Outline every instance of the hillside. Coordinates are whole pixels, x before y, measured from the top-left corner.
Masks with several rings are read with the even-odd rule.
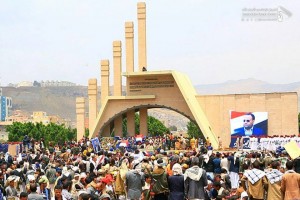
[[[34,111],[45,111],[49,115],[58,115],[64,118],[70,119],[75,122],[76,116],[75,106],[76,97],[80,97],[82,96],[87,97],[87,87],[81,86],[72,86],[70,87],[21,87],[17,88],[11,87],[3,87],[3,95],[7,96],[12,97],[13,105],[13,110],[21,109],[30,113]]]
[[[76,115],[75,106],[76,97],[87,97],[87,86],[70,86],[68,87],[21,87],[17,88],[11,87],[3,87],[3,95],[12,97],[13,101],[13,110],[21,109],[30,113],[34,111],[45,111],[49,115],[58,115],[64,118],[71,119],[72,123],[76,121]],[[219,84],[201,85],[194,86],[199,94],[232,94],[255,93],[282,92],[298,92],[300,95],[300,82],[288,84],[271,84],[261,81],[253,79],[243,79],[245,80],[231,81]],[[185,129],[188,119],[175,112],[165,109],[153,109],[149,111],[149,115],[153,116],[161,120],[168,126],[176,125],[180,129]],[[86,101],[86,110],[88,109]]]

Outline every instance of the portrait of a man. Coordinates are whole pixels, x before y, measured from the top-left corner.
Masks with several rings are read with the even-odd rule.
[[[255,115],[251,113],[247,113],[243,116],[242,121],[243,126],[240,128],[234,129],[234,131],[231,136],[259,136],[257,137],[262,136],[266,134],[261,128],[255,126]]]
[[[100,148],[100,143],[98,138],[95,138],[91,140],[94,150],[96,153],[99,152],[101,147]]]

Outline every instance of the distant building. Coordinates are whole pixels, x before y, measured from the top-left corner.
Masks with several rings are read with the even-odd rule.
[[[6,120],[5,121],[9,122],[13,122],[11,123],[16,122],[25,123],[30,121],[30,115],[27,113],[21,110],[14,110],[10,116],[6,117]]]
[[[17,87],[18,85],[19,84],[10,83],[6,86],[11,87]]]
[[[62,118],[60,116],[56,115],[51,115],[53,116],[49,116],[50,122],[50,123],[54,123],[60,125],[65,125],[65,127],[70,127],[71,125],[71,120]]]
[[[71,82],[65,81],[52,81],[54,80],[50,81],[49,80],[45,81],[41,81],[41,83],[40,81],[41,87],[54,87],[69,86],[76,86],[76,84]]]
[[[44,125],[48,125],[48,124],[52,123],[60,125],[65,125],[65,127],[70,127],[71,125],[71,120],[62,118],[60,116],[56,115],[50,115],[48,116],[46,112],[40,111],[36,111],[38,112],[33,112],[32,116],[31,117],[31,122],[34,123],[38,123],[42,122]]]
[[[12,101],[11,97],[0,96],[0,121],[6,121],[6,117],[8,117],[10,113],[12,106]]]
[[[13,84],[15,83],[9,83],[8,86],[11,87],[43,87],[62,87],[71,86],[75,86],[78,84],[66,81],[59,81],[49,80],[43,81],[43,80],[39,82],[37,81],[32,82],[28,81],[22,81],[19,83]]]
[[[28,123],[26,122],[38,123],[42,122],[45,125],[52,123],[60,125],[65,125],[65,127],[69,127],[72,125],[70,119],[61,118],[60,116],[56,115],[54,115],[48,116],[46,112],[40,111],[33,112],[32,115],[31,115],[26,112],[22,110],[14,110],[10,116],[5,118],[7,119],[4,121],[7,122],[6,124],[10,124],[14,123],[12,122]],[[2,123],[4,126],[5,124],[5,123]]]
[[[33,82],[27,81],[23,81],[19,83],[18,82],[17,87],[32,87],[33,86]]]
[[[46,112],[40,111],[36,111],[38,112],[33,112],[32,116],[31,117],[32,122],[34,123],[38,123],[42,122],[45,126],[46,125],[50,123],[50,118],[51,117],[47,116]]]

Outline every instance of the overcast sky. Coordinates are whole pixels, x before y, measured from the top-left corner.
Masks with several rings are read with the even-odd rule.
[[[288,83],[300,81],[300,0],[269,1],[253,0],[241,1],[231,0],[225,1],[205,0],[152,0],[147,2],[147,36],[148,70],[176,70],[188,74],[194,84],[209,84],[242,79],[253,78],[271,83]],[[0,0],[0,70],[1,84],[16,83],[21,81],[48,80],[70,81],[87,86],[88,78],[100,78],[100,59],[110,59],[112,64],[112,40],[120,40],[125,45],[124,32],[124,21],[133,21],[135,25],[135,35],[137,40],[137,19],[136,8],[137,1],[131,0],[25,0]],[[245,9],[278,8],[283,13],[281,22],[277,21],[241,21]],[[123,72],[125,68],[125,46],[123,48]]]

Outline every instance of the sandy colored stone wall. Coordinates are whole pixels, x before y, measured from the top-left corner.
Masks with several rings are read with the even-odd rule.
[[[158,76],[152,76],[149,78],[141,76],[131,77],[127,78],[127,96],[150,95],[155,95],[156,98],[153,102],[149,101],[149,104],[155,104],[173,108],[174,109],[184,112],[186,116],[193,118],[192,114],[187,105],[174,79],[171,75],[162,75]]]
[[[209,120],[214,133],[218,136],[220,136],[225,146],[229,146],[230,140],[230,111],[247,112],[268,112],[268,136],[277,135],[291,135],[295,134],[298,135],[298,98],[296,92],[288,92],[286,93],[273,93],[251,94],[242,94],[220,95],[198,95],[197,99]]]

